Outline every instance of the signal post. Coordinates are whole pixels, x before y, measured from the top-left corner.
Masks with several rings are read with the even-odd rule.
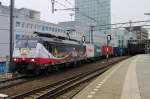
[[[107,35],[107,46],[106,51],[107,53],[106,57],[108,63],[109,60],[109,44],[111,40],[111,35]]]

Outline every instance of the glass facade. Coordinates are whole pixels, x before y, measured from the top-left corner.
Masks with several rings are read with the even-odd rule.
[[[16,27],[19,28],[23,29],[23,28],[28,29],[32,29],[36,31],[37,28],[39,31],[46,32],[54,32],[65,33],[66,30],[59,27],[47,25],[40,25],[29,23],[25,22],[27,23],[19,21],[18,21],[16,21]],[[25,27],[26,24],[26,28]]]
[[[111,22],[111,1],[109,0],[75,0],[75,7],[79,9],[77,11],[76,9],[75,17],[75,21],[83,23],[88,25],[89,26],[101,25],[110,24]],[[106,39],[107,35],[103,32],[105,31],[97,31],[99,30],[97,29],[103,28],[105,27],[98,27],[93,29],[96,30],[96,29],[98,30],[96,31],[94,31],[93,36],[93,43],[98,44],[104,44],[106,43]],[[87,36],[90,40],[91,39],[90,32],[89,30],[89,34],[88,32]],[[110,28],[110,26],[107,26],[107,28]],[[89,29],[90,31],[90,28]]]
[[[110,7],[111,7],[110,0],[75,0],[75,7],[79,9],[80,10],[76,10],[75,16],[75,20],[77,21],[91,25],[96,24],[96,25],[109,24],[111,23],[111,17],[110,13],[111,15],[110,10],[111,10]],[[89,16],[90,18],[87,17]]]

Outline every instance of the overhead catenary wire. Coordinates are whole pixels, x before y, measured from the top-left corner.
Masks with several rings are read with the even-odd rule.
[[[77,11],[76,12],[83,16],[88,18],[89,19],[95,21],[93,22],[98,22],[95,18],[91,17],[84,13],[79,10]]]
[[[54,2],[64,7],[64,8],[68,8],[66,5],[60,2],[55,0]]]
[[[123,22],[125,23],[120,23],[108,24],[112,26],[116,25],[120,25],[120,26],[113,28],[112,27],[110,28],[102,27],[104,28],[98,28],[97,30],[105,30],[116,29],[123,28],[127,28],[129,26],[121,26],[124,25],[129,25],[129,22]],[[150,21],[150,20],[144,20],[142,21],[134,21],[132,22],[133,24],[138,23],[136,24],[142,23],[146,23],[146,25],[142,24],[144,25],[134,25],[131,27],[139,27],[137,26],[146,27],[150,27]],[[9,31],[11,29],[4,28],[0,28],[0,30]],[[107,26],[107,24],[105,25],[100,25],[103,26]],[[96,30],[96,29],[94,30],[95,32]],[[148,22],[149,24],[147,24]],[[1,16],[1,15],[0,14],[0,16]],[[3,15],[2,14],[2,16],[3,16]]]
[[[96,25],[94,27],[107,26],[122,25],[125,24],[129,24],[130,22],[123,22],[125,23],[120,23],[108,24]],[[131,22],[132,24],[137,23],[139,23],[150,22],[150,20],[145,20],[141,21],[133,21]]]
[[[60,10],[66,10],[77,11],[75,12],[83,16],[88,18],[89,19],[95,21],[93,22],[98,22],[98,20],[94,19],[96,18],[91,17],[86,14],[82,12],[81,12],[79,8],[76,8],[72,9],[74,8],[69,8],[65,5],[55,0],[55,4],[56,3],[64,7],[66,9],[55,9],[55,11]]]
[[[99,27],[108,26],[112,26],[121,25],[120,27],[113,28],[108,28],[104,29],[104,28],[98,30],[102,30],[113,29],[124,28],[126,27],[122,27],[121,26],[126,25],[130,23],[128,22],[123,22],[125,23],[120,23],[108,24],[96,25],[93,27]],[[77,9],[68,8],[68,10],[76,11],[78,13],[96,22],[98,21],[93,18],[80,11],[81,10]],[[134,21],[130,22],[133,24],[138,23],[146,23],[150,22],[150,20],[145,20],[141,21]],[[67,6],[65,6],[62,4],[63,7],[67,8]],[[0,15],[1,16],[10,16],[8,15]],[[150,26],[148,25],[139,25],[142,26]],[[1,30],[7,30],[5,29],[0,29]],[[57,0],[56,2],[58,3]],[[59,4],[61,4],[60,2]]]
[[[65,1],[70,5],[72,5],[72,3],[70,1],[66,0]]]
[[[122,29],[120,28],[124,29],[129,27],[117,27],[115,28],[101,28],[96,30],[96,29],[93,31],[97,31],[101,30],[99,31],[104,30],[109,30],[114,29],[112,30],[117,29]],[[150,25],[139,25],[135,26],[132,27],[143,27],[150,26]]]

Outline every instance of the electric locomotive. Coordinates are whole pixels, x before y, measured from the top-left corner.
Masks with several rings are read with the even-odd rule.
[[[21,73],[28,72],[38,72],[41,70],[51,70],[57,67],[54,67],[55,64],[62,63],[74,62],[85,59],[86,57],[86,48],[81,42],[71,39],[65,37],[57,36],[49,34],[46,34],[35,32],[37,36],[35,37],[25,37],[19,38],[16,42],[13,54],[13,64],[14,64],[12,68],[14,70]]]

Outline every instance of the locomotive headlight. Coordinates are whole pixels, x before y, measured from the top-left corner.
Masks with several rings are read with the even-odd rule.
[[[21,52],[21,54],[27,54],[28,52],[28,50],[26,49],[22,49]]]
[[[27,53],[27,50],[23,50],[23,53]]]
[[[35,59],[31,59],[31,62],[35,62]]]
[[[17,61],[16,57],[14,60],[15,61]]]

